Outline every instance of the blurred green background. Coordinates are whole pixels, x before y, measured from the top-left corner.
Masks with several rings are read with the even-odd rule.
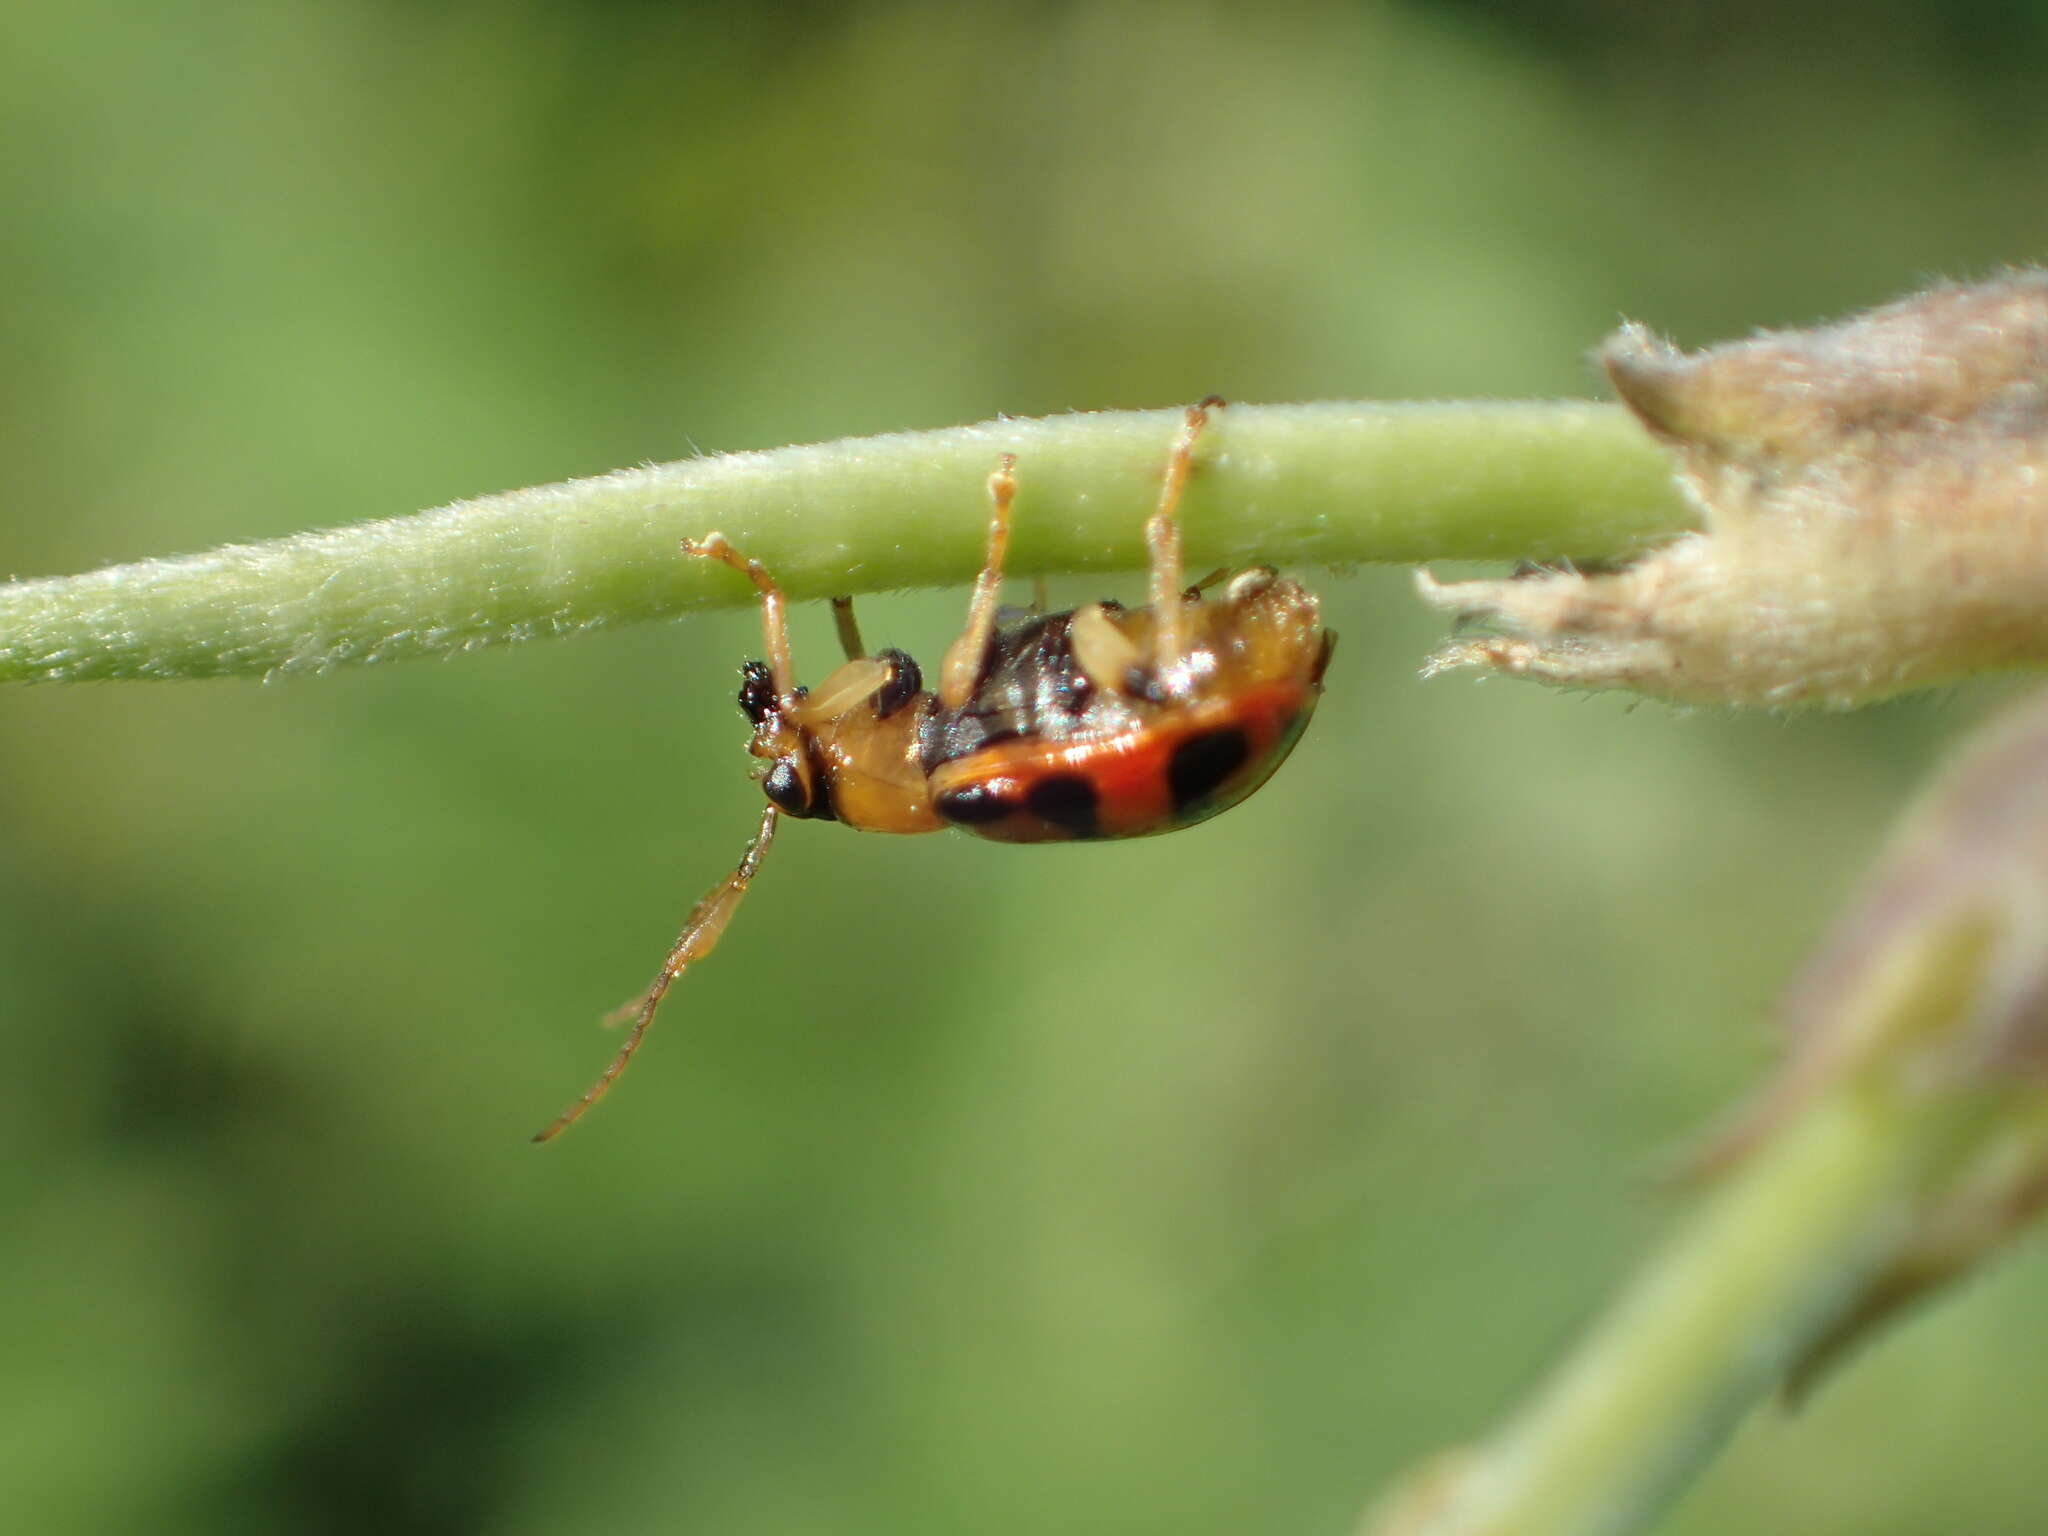
[[[1343,646],[1317,726],[1271,788],[1215,824],[1132,846],[1032,849],[792,826],[719,959],[691,977],[620,1094],[557,1146],[523,1144],[604,1062],[596,1016],[641,985],[690,902],[730,865],[756,813],[730,693],[757,629],[742,615],[290,683],[20,689],[0,699],[0,1504],[34,1532],[1338,1532],[1398,1468],[1487,1426],[1535,1380],[1672,1217],[1656,1175],[1771,1059],[1770,1001],[1933,760],[1996,696],[1978,687],[1851,717],[1743,718],[1412,677],[1435,632],[1396,572],[1320,573]],[[785,6],[34,0],[0,19],[0,445],[9,473],[0,571],[34,575],[366,518],[633,462],[1021,413],[1234,400],[1598,393],[1585,351],[1626,314],[1692,344],[1831,315],[2048,251],[2048,23],[2022,4],[1721,5],[1374,3]],[[1761,1417],[1673,1519],[1674,1532],[2038,1531],[2048,1268],[2025,1253],[1874,1346],[1800,1414]],[[964,599],[948,592],[867,603],[870,640],[942,651]],[[830,656],[829,625],[810,614],[798,655]]]

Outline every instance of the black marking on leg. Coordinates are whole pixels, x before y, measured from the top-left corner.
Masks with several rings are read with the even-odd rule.
[[[883,719],[889,718],[915,699],[923,690],[923,681],[920,667],[913,657],[899,649],[892,648],[881,651],[876,659],[887,663],[890,668],[889,678],[874,695],[873,701],[877,717]]]
[[[1016,803],[993,786],[986,784],[974,784],[944,792],[936,797],[934,806],[938,814],[949,822],[968,826],[985,825],[1003,819],[1016,811]]]
[[[1199,808],[1245,765],[1250,755],[1250,745],[1242,729],[1223,728],[1192,736],[1175,748],[1167,772],[1175,812],[1184,815]]]
[[[738,695],[738,704],[751,724],[760,725],[776,704],[771,672],[766,663],[758,660],[750,660],[742,666],[742,682]]]
[[[1026,795],[1025,808],[1030,814],[1079,838],[1099,836],[1098,797],[1094,784],[1082,774],[1058,772],[1033,782]]]

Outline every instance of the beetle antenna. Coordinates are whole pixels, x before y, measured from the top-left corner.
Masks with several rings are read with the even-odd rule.
[[[695,905],[652,984],[637,1004],[627,1005],[633,1019],[630,1032],[608,1066],[581,1098],[531,1139],[538,1144],[553,1139],[583,1116],[615,1084],[647,1033],[669,987],[695,961],[712,952],[770,848],[779,818],[778,808],[771,804],[766,809],[759,827],[735,870]]]

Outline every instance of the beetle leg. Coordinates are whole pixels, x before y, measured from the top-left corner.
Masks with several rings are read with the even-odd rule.
[[[831,598],[831,605],[838,636],[846,661],[865,659],[867,652],[855,616],[852,597],[847,595]]]
[[[669,987],[695,961],[712,952],[770,848],[780,813],[772,804],[765,811],[758,830],[735,871],[696,904],[652,984],[642,997],[619,1012],[632,1015],[632,1029],[609,1065],[585,1094],[532,1139],[536,1142],[549,1141],[573,1124],[613,1086],[642,1042]]]
[[[721,533],[713,531],[700,540],[684,539],[680,547],[685,555],[717,560],[745,576],[752,582],[762,599],[765,646],[773,684],[778,700],[786,702],[793,698],[795,686],[790,646],[787,629],[785,598],[761,562],[742,556]]]
[[[858,704],[877,695],[890,681],[895,670],[887,659],[861,657],[844,663],[808,692],[801,702],[784,712],[787,719],[800,728],[815,728],[844,714]]]
[[[1186,601],[1178,507],[1192,467],[1195,446],[1208,421],[1210,411],[1225,404],[1220,396],[1212,396],[1189,408],[1168,465],[1156,511],[1146,523],[1145,533],[1150,562],[1149,602],[1155,616],[1153,665],[1169,694],[1185,693],[1187,683],[1181,664],[1184,648],[1183,608]]]
[[[993,632],[1009,536],[1011,510],[1016,490],[1014,454],[1004,453],[988,482],[991,506],[984,563],[972,594],[966,626],[946,654],[942,664],[939,697],[945,708],[958,708],[972,697]]]
[[[1131,680],[1134,669],[1142,671],[1142,658],[1139,646],[1114,623],[1101,603],[1091,603],[1073,612],[1069,630],[1074,658],[1089,681],[1098,689],[1108,694],[1123,695],[1132,693]]]

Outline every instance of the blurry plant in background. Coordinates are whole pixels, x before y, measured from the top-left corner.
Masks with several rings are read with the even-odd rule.
[[[8,1023],[0,1484],[40,1530],[1081,1530],[1336,1530],[1396,1469],[1490,1421],[1665,1218],[1645,1173],[1768,1059],[1767,1006],[1942,743],[1985,708],[1989,685],[1849,717],[1742,718],[1412,682],[1437,627],[1386,574],[1323,581],[1345,668],[1286,778],[1213,826],[1139,846],[1049,850],[795,837],[599,1132],[536,1158],[519,1141],[604,1042],[574,1026],[632,986],[749,811],[730,665],[753,644],[747,615],[301,684],[10,691],[6,699],[0,1006]],[[7,22],[4,444],[13,479],[6,568],[23,576],[372,516],[642,460],[1016,414],[1192,400],[1584,394],[1583,350],[1626,312],[1690,343],[1835,313],[2041,252],[2040,25],[2007,6],[1824,8],[1559,8],[1538,25],[1485,5],[1172,6],[414,9],[319,3],[30,6]],[[1760,1419],[1671,1530],[2030,1530],[2040,1261],[2024,1256],[1864,1358],[1795,1419]],[[867,605],[870,640],[936,654],[958,613],[949,592]]]

